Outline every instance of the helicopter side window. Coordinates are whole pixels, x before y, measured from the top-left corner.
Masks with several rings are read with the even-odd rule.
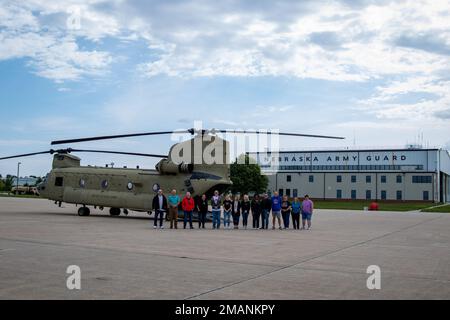
[[[86,184],[84,179],[80,179],[79,181],[79,185],[81,188],[85,188],[85,186]]]
[[[133,189],[134,185],[132,182],[128,182],[127,187],[128,190],[131,191]]]
[[[57,186],[62,187],[63,185],[63,177],[56,177],[55,180],[55,186]]]
[[[108,181],[107,180],[103,180],[101,184],[102,188],[105,189],[108,187]]]

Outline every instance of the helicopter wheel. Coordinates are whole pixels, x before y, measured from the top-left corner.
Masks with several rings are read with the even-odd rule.
[[[89,216],[90,214],[90,209],[86,207],[80,207],[78,210],[78,215],[81,216]]]
[[[119,216],[121,212],[121,209],[119,208],[110,208],[110,215],[113,216]]]

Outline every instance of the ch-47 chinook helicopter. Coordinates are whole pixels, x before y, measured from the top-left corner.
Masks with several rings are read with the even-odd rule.
[[[222,193],[231,185],[229,159],[229,142],[218,137],[216,133],[247,134],[267,134],[269,132],[228,130],[208,130],[189,129],[184,130],[127,134],[52,141],[52,145],[77,143],[91,141],[142,136],[150,136],[168,134],[184,134],[189,133],[194,136],[189,140],[178,143],[172,146],[168,155],[163,155],[114,151],[74,149],[70,148],[38,152],[4,157],[0,160],[24,157],[42,154],[53,154],[53,160],[52,169],[38,188],[41,197],[54,201],[61,206],[62,202],[79,205],[78,215],[87,217],[90,213],[89,207],[110,208],[109,213],[114,216],[125,214],[130,210],[151,213],[153,197],[160,188],[167,191],[175,189],[181,194],[189,191],[195,198],[203,194],[210,196],[216,189]],[[74,152],[80,153],[88,152],[162,158],[157,164],[155,170],[88,166],[80,166],[80,157],[70,154]],[[344,139],[340,137],[277,132],[276,135],[339,139]],[[215,159],[205,159],[206,150],[212,155]]]

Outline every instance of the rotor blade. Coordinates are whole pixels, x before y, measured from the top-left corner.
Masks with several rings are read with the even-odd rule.
[[[272,135],[289,136],[304,137],[317,138],[338,139],[345,139],[345,137],[332,136],[320,135],[305,134],[295,133],[277,132],[253,130],[216,130],[214,131],[223,133],[242,134],[265,134]]]
[[[50,150],[48,151],[36,152],[32,153],[16,155],[13,156],[1,157],[0,160],[3,160],[15,158],[25,157],[37,155],[44,154],[48,154],[52,152],[52,150]]]
[[[113,154],[126,155],[137,156],[150,157],[161,158],[165,158],[169,157],[167,155],[149,154],[140,153],[128,152],[113,151],[103,150],[91,150],[73,149],[69,148],[68,151],[69,152],[83,152],[98,153]]]
[[[133,137],[141,136],[160,135],[178,133],[189,133],[194,134],[189,130],[177,130],[175,131],[166,131],[156,132],[136,133],[130,134],[116,135],[102,136],[73,139],[62,140],[52,141],[51,144],[52,145],[62,144],[75,143],[91,141],[103,140],[112,139],[122,138]]]
[[[140,153],[126,152],[115,151],[103,150],[86,150],[67,148],[68,149],[63,149],[53,150],[53,149],[46,151],[23,154],[5,157],[0,158],[0,160],[4,160],[8,159],[24,157],[37,155],[44,154],[50,154],[59,153],[61,154],[75,152],[86,152],[99,153],[114,154],[118,154],[136,156],[150,157],[161,158],[165,158],[169,157],[167,155],[149,154]]]
[[[142,136],[160,135],[169,134],[177,134],[188,133],[192,134],[199,133],[204,134],[209,132],[213,133],[214,132],[228,133],[239,134],[271,134],[285,136],[291,136],[304,137],[317,138],[340,139],[346,139],[343,137],[319,135],[306,134],[294,133],[276,132],[266,131],[244,130],[216,130],[214,129],[209,131],[204,129],[194,129],[193,128],[185,130],[166,131],[139,133],[117,135],[101,136],[72,139],[52,141],[51,145],[63,144],[84,142],[102,140],[122,138]]]

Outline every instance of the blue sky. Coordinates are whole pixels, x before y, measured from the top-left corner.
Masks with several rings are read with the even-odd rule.
[[[48,149],[50,140],[84,136],[188,128],[200,119],[206,127],[254,129],[264,128],[307,133],[346,136],[344,141],[285,138],[280,147],[294,149],[357,146],[400,146],[417,141],[420,134],[429,145],[450,148],[450,1],[221,1],[106,1],[102,0],[51,2],[38,0],[6,1],[0,3],[0,117],[2,121],[0,156]],[[165,153],[173,142],[167,137],[146,137],[75,145],[79,147],[158,153]],[[155,160],[82,154],[83,164],[103,165],[110,162],[120,165],[153,167]],[[23,174],[43,175],[50,169],[51,156],[21,159]],[[0,174],[15,173],[17,160],[0,162]]]

